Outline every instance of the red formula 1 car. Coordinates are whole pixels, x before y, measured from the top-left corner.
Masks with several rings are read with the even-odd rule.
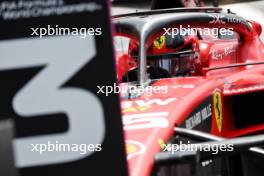
[[[246,138],[244,136],[261,134],[264,129],[264,114],[262,102],[264,98],[264,46],[259,37],[262,31],[261,26],[256,22],[246,20],[230,12],[224,13],[220,8],[192,8],[186,9],[156,10],[112,17],[116,31],[114,38],[117,54],[116,58],[118,79],[122,88],[121,100],[127,157],[129,165],[129,172],[131,176],[167,175],[179,175],[183,176],[196,175],[202,176],[213,175],[229,176],[234,175],[263,175],[256,169],[261,167],[263,151],[261,148],[251,148],[248,152],[237,155],[240,151],[244,151],[251,147],[260,145],[258,136]],[[217,141],[217,147],[221,144],[227,145],[220,150],[214,153],[189,150],[174,150],[176,146],[180,146],[184,144],[204,142]],[[232,143],[232,148],[228,145]]]

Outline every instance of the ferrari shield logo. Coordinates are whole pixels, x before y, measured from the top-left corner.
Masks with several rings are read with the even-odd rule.
[[[164,47],[165,43],[165,36],[163,35],[159,37],[153,42],[155,43],[153,43],[155,48],[158,49],[162,49]]]
[[[215,92],[213,96],[213,101],[214,113],[214,117],[215,115],[218,131],[221,132],[222,130],[222,106],[221,93],[219,92]]]
[[[125,146],[126,147],[127,159],[128,160],[135,156],[140,155],[144,153],[146,149],[145,146],[141,143],[137,141],[129,140],[127,140]]]

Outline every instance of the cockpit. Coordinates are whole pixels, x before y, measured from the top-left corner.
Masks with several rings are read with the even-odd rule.
[[[146,50],[146,70],[149,79],[155,79],[168,78],[180,76],[189,76],[195,73],[195,69],[194,65],[196,56],[195,53],[195,49],[193,45],[195,38],[194,36],[184,35],[178,35],[162,34],[153,39],[153,40]],[[121,43],[118,40],[127,40],[129,41],[127,45],[127,55],[119,60],[119,68],[121,67],[124,69],[125,66],[121,66],[121,64],[127,64],[127,69],[122,74],[121,78],[122,82],[128,82],[137,81],[138,72],[139,50],[139,46],[138,42],[132,39],[126,38],[121,39],[119,36],[117,41],[122,45],[124,45],[124,41]]]
[[[221,15],[221,22],[215,21],[215,17],[220,14],[211,12],[205,13],[200,13],[197,11],[194,13],[172,13],[169,11],[165,14],[155,14],[151,15],[139,14],[133,14],[124,18],[121,16],[114,20],[116,34],[114,38],[117,57],[116,63],[118,75],[117,77],[119,82],[132,82],[136,81],[139,85],[143,84],[148,80],[154,80],[164,78],[168,78],[192,76],[203,76],[209,67],[220,67],[244,61],[239,57],[240,44],[243,39],[247,40],[251,36],[249,23],[242,18],[240,23],[233,23],[227,20],[234,17],[233,13]],[[184,28],[184,32],[180,31]]]

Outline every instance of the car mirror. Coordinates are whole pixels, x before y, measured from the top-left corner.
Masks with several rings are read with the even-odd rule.
[[[262,28],[261,24],[255,21],[251,21],[252,27],[254,31],[255,31],[258,36],[260,36],[262,33]]]

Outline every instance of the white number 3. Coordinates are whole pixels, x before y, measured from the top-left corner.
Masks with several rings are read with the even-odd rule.
[[[73,87],[60,88],[64,83],[70,79],[96,55],[95,41],[93,36],[88,36],[84,39],[81,39],[77,36],[65,36],[61,37],[56,37],[41,39],[27,39],[0,41],[0,70],[7,70],[27,68],[39,66],[46,66],[23,87],[18,91],[13,100],[13,107],[16,113],[25,118],[32,118],[32,116],[59,113],[66,113],[69,123],[69,129],[66,133],[18,138],[14,140],[14,147],[17,167],[26,167],[60,163],[69,162],[82,159],[93,153],[92,151],[82,155],[78,152],[45,152],[41,155],[37,152],[31,152],[32,147],[31,144],[45,144],[49,141],[54,144],[58,141],[65,144],[99,144],[103,141],[105,134],[103,106],[97,97],[93,93],[81,88]],[[90,76],[86,79],[92,79]]]

